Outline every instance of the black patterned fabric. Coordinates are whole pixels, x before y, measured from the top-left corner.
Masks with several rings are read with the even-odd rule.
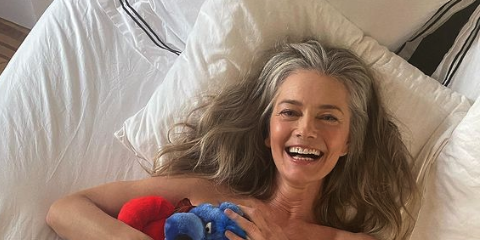
[[[462,62],[465,55],[468,51],[477,37],[479,29],[479,11],[478,7],[480,0],[451,0],[439,9],[425,25],[410,39],[397,50],[397,54],[401,56],[426,74],[435,78],[444,85],[448,86],[451,82],[456,71]]]

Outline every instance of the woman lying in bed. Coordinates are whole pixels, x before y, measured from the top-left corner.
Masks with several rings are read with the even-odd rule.
[[[259,75],[224,89],[199,110],[199,118],[190,118],[178,126],[185,130],[183,134],[171,136],[173,143],[161,150],[162,164],[155,168],[155,177],[137,181],[112,183],[75,193],[57,201],[48,212],[47,221],[58,234],[69,239],[149,239],[148,237],[115,219],[120,209],[128,200],[142,196],[159,195],[174,203],[188,197],[194,206],[204,202],[230,201],[241,205],[246,218],[227,210],[227,215],[238,223],[248,233],[248,239],[375,239],[403,239],[409,227],[402,213],[414,195],[415,185],[408,165],[409,155],[396,127],[389,119],[378,97],[371,71],[361,60],[346,50],[324,47],[314,40],[302,43],[282,45],[267,62]],[[241,239],[228,231],[225,235],[230,239]]]

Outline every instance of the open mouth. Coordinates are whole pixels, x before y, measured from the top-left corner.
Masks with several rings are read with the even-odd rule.
[[[312,149],[299,147],[288,147],[287,146],[286,151],[292,158],[296,160],[307,161],[314,161],[320,159],[324,154],[324,153],[316,149]]]

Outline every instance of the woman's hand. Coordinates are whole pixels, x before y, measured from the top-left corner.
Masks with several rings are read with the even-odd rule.
[[[245,213],[245,217],[242,216],[229,209],[225,209],[225,214],[234,221],[245,231],[247,235],[247,239],[254,240],[268,240],[272,239],[281,240],[288,240],[288,239],[282,228],[276,224],[272,222],[267,222],[268,217],[266,219],[267,212],[257,208],[248,207],[244,206],[240,206],[241,210]],[[238,240],[243,239],[232,232],[228,231],[224,235],[230,240]]]
[[[361,233],[353,233],[325,226],[323,226],[296,220],[289,221],[289,227],[283,228],[273,222],[267,220],[275,216],[270,216],[270,212],[260,204],[255,207],[256,208],[239,205],[245,216],[242,216],[229,209],[225,210],[225,214],[239,225],[247,233],[247,239],[254,240],[268,240],[272,239],[279,240],[333,240],[376,240],[374,237]],[[238,240],[243,239],[232,232],[226,231],[225,236],[230,240]]]

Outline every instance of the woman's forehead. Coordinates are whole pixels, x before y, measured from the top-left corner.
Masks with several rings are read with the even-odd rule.
[[[337,80],[336,78],[319,73],[313,70],[302,70],[293,73],[286,78],[279,88],[277,93],[276,102],[277,103],[288,101],[294,101],[302,103],[311,103],[313,104],[318,103],[324,105],[323,104],[348,106],[348,92],[344,84]]]

